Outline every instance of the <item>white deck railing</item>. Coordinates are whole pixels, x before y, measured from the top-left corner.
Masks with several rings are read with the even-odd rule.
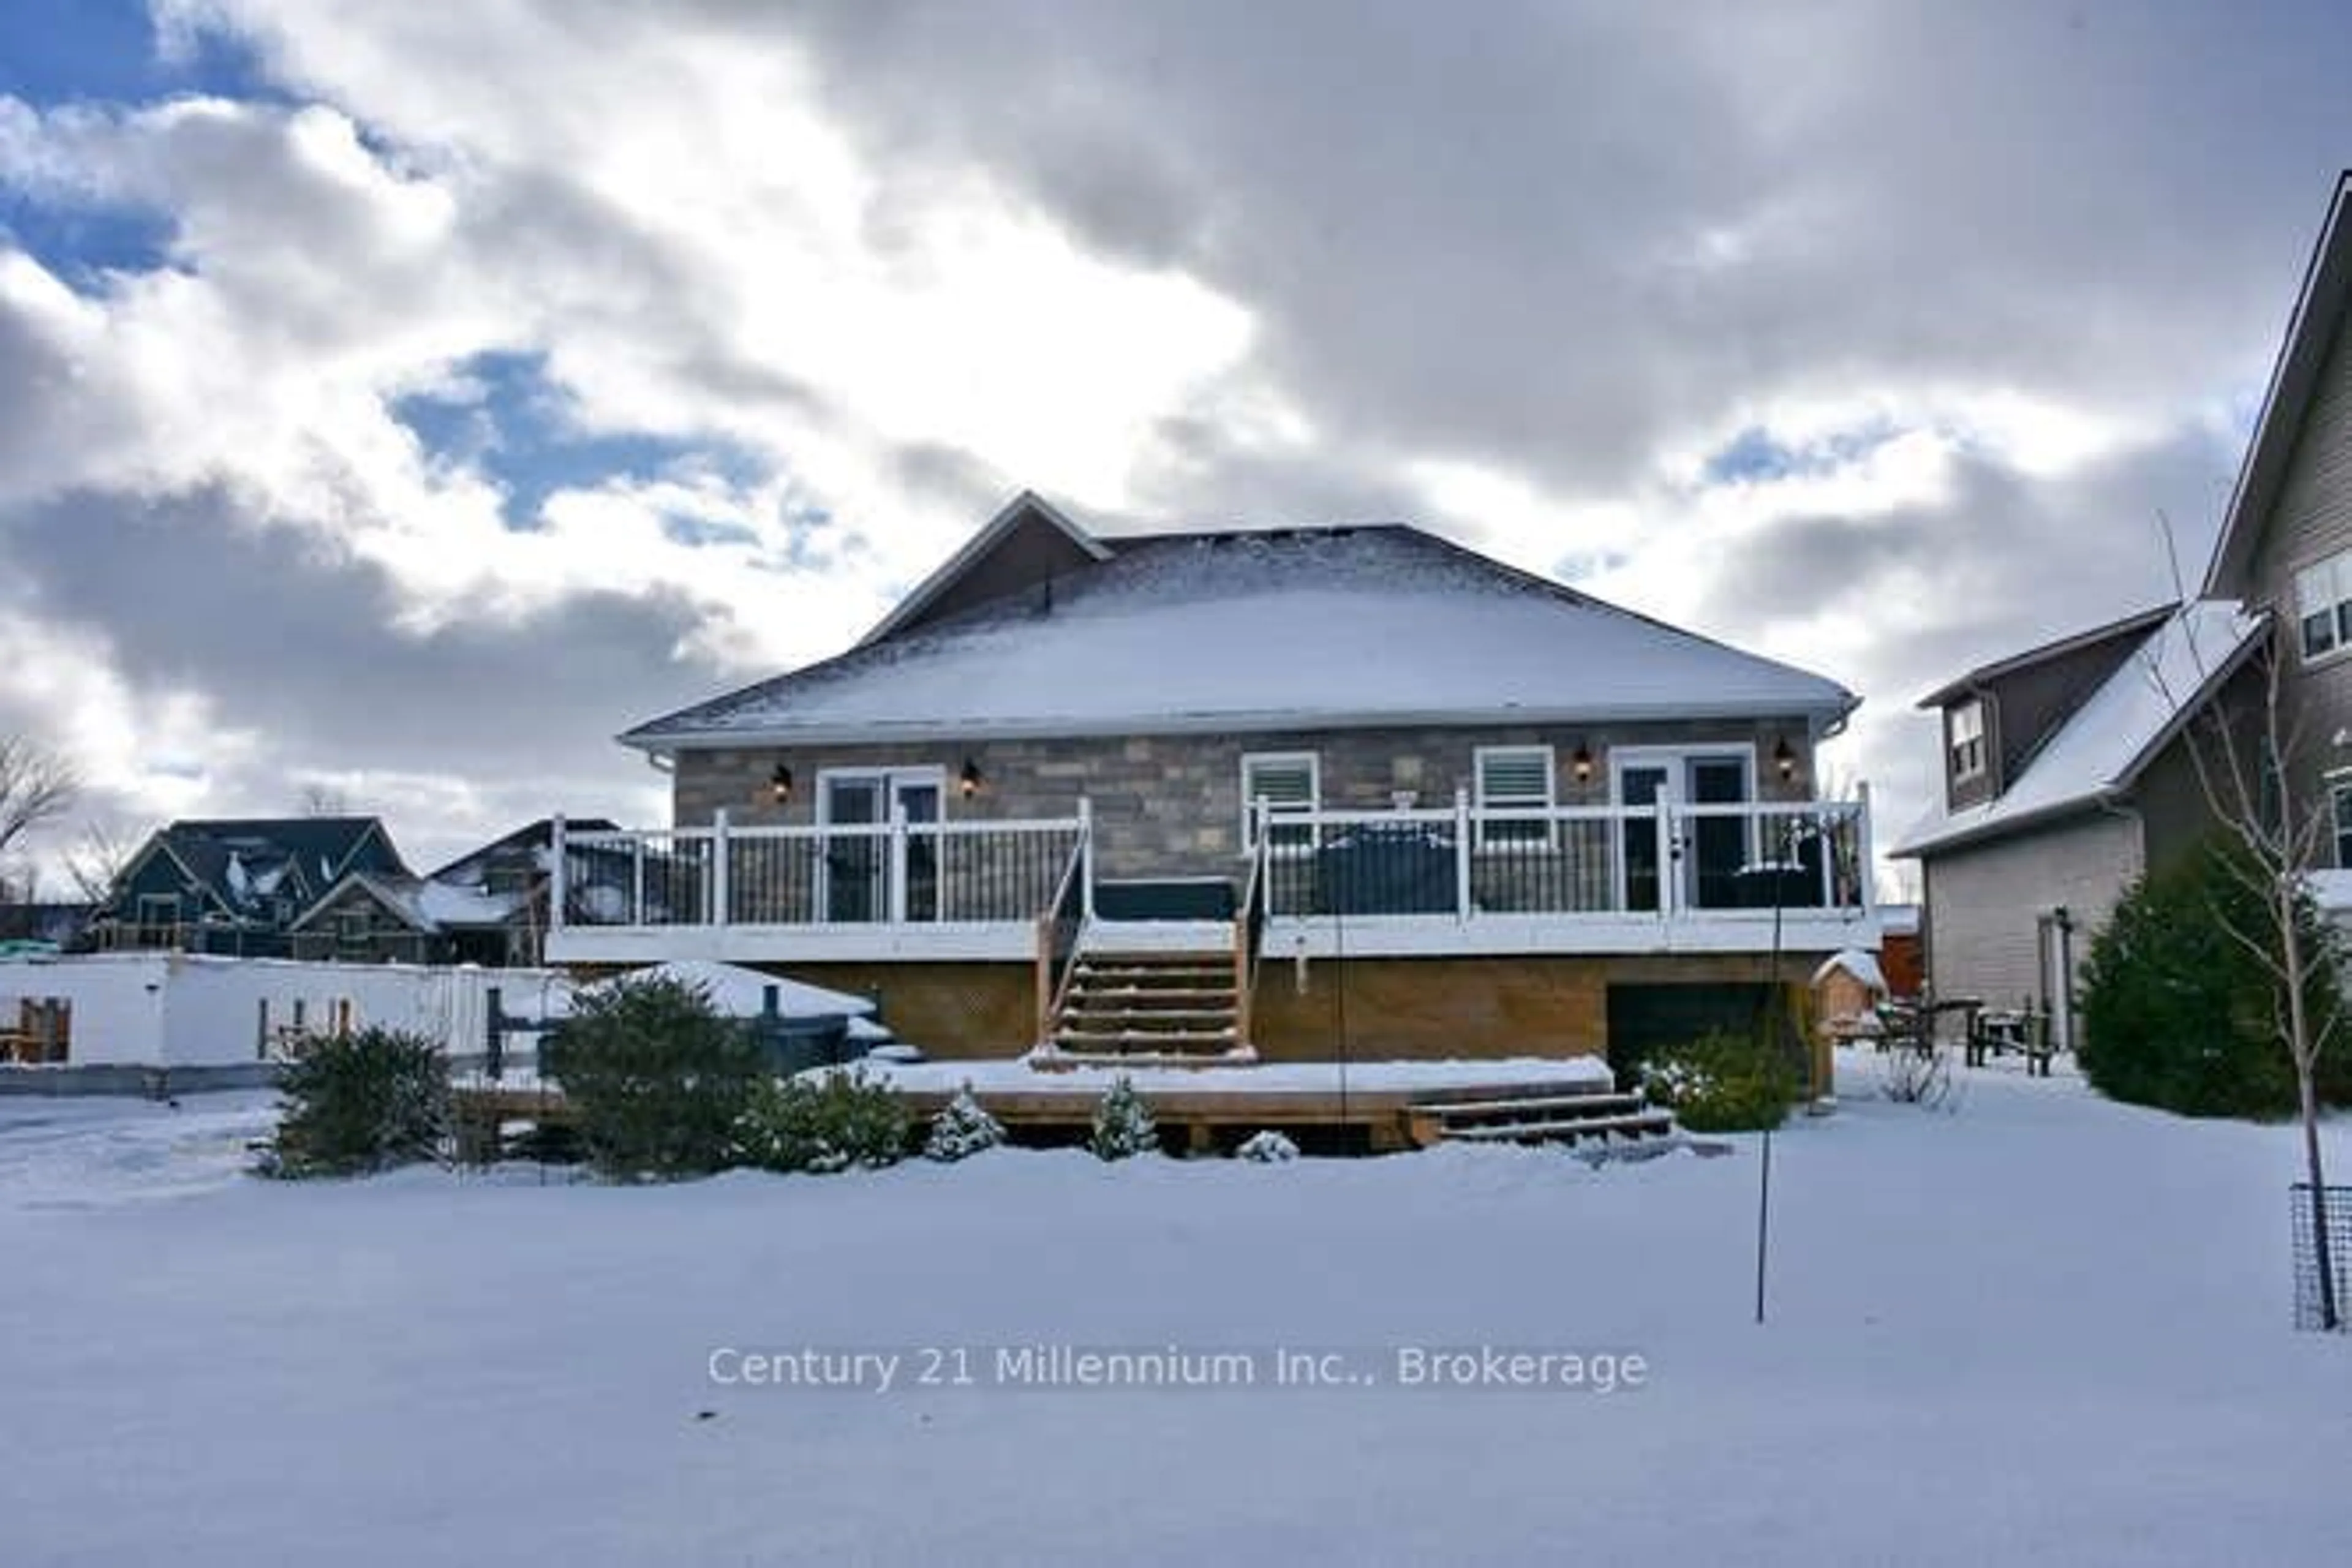
[[[1674,921],[1730,914],[1864,915],[1872,910],[1869,806],[1866,789],[1852,801],[1556,807],[1542,810],[1476,808],[1463,795],[1451,808],[1375,811],[1276,811],[1271,816],[1268,913],[1275,919],[1532,916],[1560,919]]]
[[[1539,944],[1572,948],[1584,940],[1630,950],[1657,944],[1656,932],[1778,915],[1793,923],[1872,915],[1870,802],[1865,789],[1851,801],[1479,809],[1460,796],[1449,809],[1266,811],[1262,908],[1268,921],[1357,922],[1426,930],[1440,922],[1550,932]],[[836,946],[859,931],[1017,932],[1024,949],[1076,858],[1090,899],[1095,844],[1085,802],[1073,818],[777,827],[732,826],[590,833],[556,828],[551,935],[690,928],[717,932],[830,932]],[[1722,932],[1727,946],[1748,940]]]
[[[1045,906],[1087,831],[1084,806],[1075,818],[961,823],[898,821],[864,826],[734,826],[720,813],[712,826],[611,832],[567,831],[560,820],[555,826],[551,925],[558,932],[569,928],[964,926],[1030,923]]]

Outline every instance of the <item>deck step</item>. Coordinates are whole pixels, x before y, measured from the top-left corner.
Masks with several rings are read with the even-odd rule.
[[[1543,1141],[1573,1141],[1583,1136],[1604,1137],[1614,1133],[1634,1138],[1665,1135],[1672,1131],[1672,1116],[1662,1110],[1617,1116],[1486,1124],[1442,1129],[1445,1139],[1473,1142]]]
[[[1130,985],[1152,987],[1210,984],[1233,985],[1234,975],[1231,965],[1211,965],[1152,967],[1095,965],[1080,963],[1076,971],[1078,981],[1115,982]]]
[[[1414,1113],[1451,1119],[1518,1115],[1537,1111],[1567,1110],[1574,1113],[1610,1114],[1646,1108],[1648,1102],[1640,1093],[1596,1089],[1591,1092],[1564,1095],[1551,1094],[1480,1100],[1417,1102],[1411,1108]]]
[[[1054,1043],[1064,1052],[1122,1052],[1139,1048],[1180,1051],[1196,1050],[1223,1052],[1239,1044],[1235,1031],[1231,1028],[1211,1032],[1178,1030],[1139,1030],[1097,1031],[1062,1028],[1056,1031]]]
[[[1234,988],[1113,987],[1092,987],[1081,984],[1072,988],[1066,999],[1070,1005],[1107,999],[1132,1002],[1137,1000],[1204,1002],[1231,1005],[1234,1000]]]
[[[1209,1024],[1234,1026],[1239,1011],[1231,1004],[1221,1006],[1145,1009],[1124,1007],[1084,1007],[1074,1005],[1065,1009],[1063,1018],[1066,1025],[1114,1025],[1141,1022],[1173,1024]]]

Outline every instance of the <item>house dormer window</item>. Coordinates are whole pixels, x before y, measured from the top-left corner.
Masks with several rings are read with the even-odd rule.
[[[1972,699],[1949,710],[1948,744],[1950,777],[1954,784],[1971,782],[1983,776],[1986,771],[1984,706],[1981,699]]]
[[[2295,574],[2295,594],[2302,653],[2306,659],[2318,658],[2352,645],[2352,552],[2336,554]]]

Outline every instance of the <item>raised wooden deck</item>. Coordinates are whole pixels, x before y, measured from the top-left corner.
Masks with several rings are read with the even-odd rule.
[[[1138,1088],[1171,1148],[1193,1154],[1229,1150],[1256,1131],[1272,1128],[1327,1147],[1382,1153],[1426,1147],[1451,1138],[1485,1142],[1633,1142],[1661,1136],[1671,1130],[1671,1118],[1603,1079],[1579,1082],[1540,1074],[1510,1074],[1437,1084],[1384,1081],[1380,1064],[1364,1064],[1362,1078],[1342,1088],[1336,1067],[1326,1083],[1301,1084],[1277,1068],[1242,1068],[1170,1075],[1195,1081],[1171,1083],[1158,1074],[1138,1075]],[[1084,1141],[1107,1079],[1099,1072],[1023,1072],[1024,1081],[1006,1083],[1003,1072],[974,1078],[973,1095],[1017,1142],[1048,1144]],[[514,1085],[461,1085],[452,1092],[460,1160],[477,1163],[493,1155],[504,1123],[568,1124],[573,1116],[559,1087],[521,1082]],[[937,1114],[963,1086],[947,1076],[954,1064],[940,1064],[939,1081],[895,1084],[919,1124]],[[1246,1081],[1261,1074],[1263,1087]]]

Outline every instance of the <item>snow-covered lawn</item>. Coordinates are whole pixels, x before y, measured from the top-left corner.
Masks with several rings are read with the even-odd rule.
[[[2352,1341],[2290,1333],[2284,1188],[2294,1171],[2290,1130],[2191,1123],[2103,1104],[2074,1083],[1975,1072],[1957,1115],[1871,1099],[1853,1058],[1843,1110],[1776,1139],[1772,1321],[1750,1322],[1757,1151],[1592,1170],[1556,1152],[1460,1147],[1366,1162],[1096,1163],[1084,1154],[995,1152],[961,1167],[623,1190],[540,1179],[528,1166],[473,1179],[423,1170],[356,1184],[272,1185],[235,1173],[267,1100],[217,1096],[184,1104],[0,1102],[0,1561],[9,1564],[488,1563],[1738,1562],[2085,1563],[2352,1562]],[[992,1346],[1247,1351],[1266,1380],[1246,1390],[1016,1388],[996,1382]],[[1613,1393],[1400,1388],[1397,1346],[1498,1347],[1640,1354],[1644,1385]],[[912,1386],[916,1358],[888,1393],[714,1385],[712,1352],[801,1350],[970,1351],[975,1387]],[[1337,1352],[1379,1384],[1315,1390],[1265,1386],[1276,1348]]]

